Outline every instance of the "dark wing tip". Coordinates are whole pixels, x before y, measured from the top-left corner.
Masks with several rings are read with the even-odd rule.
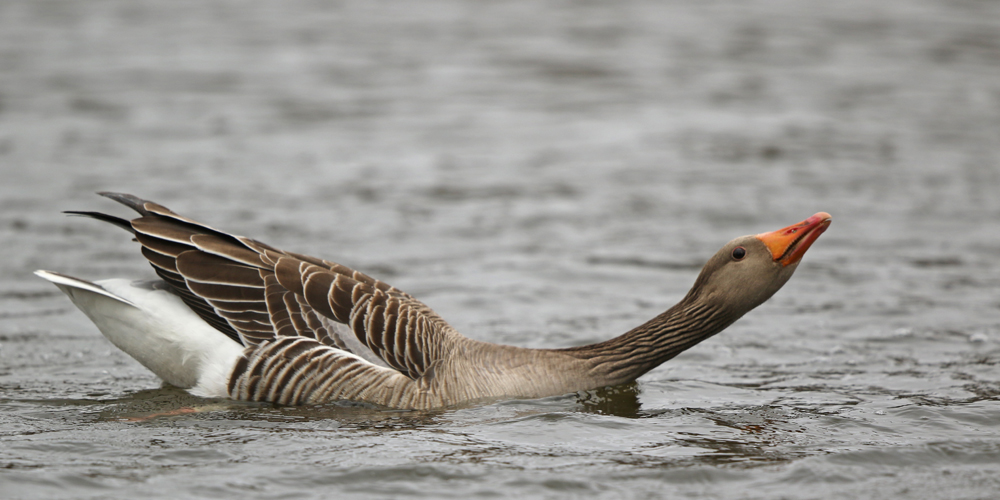
[[[64,211],[63,213],[75,216],[80,216],[92,218],[113,224],[134,234],[135,230],[132,226],[130,221],[125,219],[98,212],[82,211]]]
[[[130,194],[110,192],[98,192],[97,194],[113,200],[127,206],[144,216],[149,214],[149,212],[145,207],[147,201]]]

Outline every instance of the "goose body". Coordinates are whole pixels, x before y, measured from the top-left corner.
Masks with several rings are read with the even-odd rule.
[[[350,399],[393,408],[427,409],[497,398],[536,398],[631,382],[644,373],[721,330],[775,293],[788,280],[806,250],[830,223],[830,215],[821,212],[800,223],[775,232],[737,238],[722,248],[706,265],[691,291],[674,307],[625,334],[602,343],[563,349],[531,349],[482,342],[464,337],[427,306],[403,291],[340,264],[278,249],[255,240],[222,232],[173,212],[163,206],[125,194],[100,193],[135,210],[141,216],[131,221],[97,212],[69,212],[109,222],[132,232],[161,281],[140,282],[118,279],[90,282],[44,270],[35,273],[59,287],[98,327],[109,340],[167,382],[197,395],[298,405]]]

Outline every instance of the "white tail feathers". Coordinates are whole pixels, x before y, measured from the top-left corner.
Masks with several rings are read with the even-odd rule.
[[[137,282],[121,279],[90,282],[53,272],[38,270],[35,274],[53,283],[69,296],[73,303],[88,316],[110,341],[168,383],[186,389],[193,394],[205,397],[228,397],[228,379],[238,359],[243,356],[243,347],[205,322],[186,306],[180,298],[167,290],[162,282]]]

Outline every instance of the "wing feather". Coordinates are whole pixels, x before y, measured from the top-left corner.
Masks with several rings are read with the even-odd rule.
[[[347,325],[358,340],[386,364],[413,379],[422,376],[435,361],[445,354],[450,337],[459,335],[444,320],[422,303],[390,287],[377,287],[371,283],[357,280],[313,264],[299,262],[290,256],[278,260],[275,267],[279,282],[289,290],[302,290],[301,295],[309,306],[322,315]]]
[[[177,271],[188,281],[192,281],[204,284],[211,284],[242,288],[264,288],[259,268],[250,266],[198,250],[188,250],[176,258]]]
[[[196,234],[191,237],[191,241],[198,249],[207,254],[213,255],[231,262],[242,264],[248,266],[257,268],[268,265],[262,257],[260,253],[250,247],[234,245],[230,239],[223,238],[213,234]]]
[[[303,401],[344,391],[326,381],[309,380],[301,372],[318,366],[336,378],[345,373],[366,373],[375,378],[400,374],[414,380],[429,372],[434,363],[446,356],[457,332],[427,306],[394,287],[345,266],[306,255],[282,251],[257,240],[231,235],[172,212],[164,206],[128,195],[105,194],[137,210],[142,215],[130,223],[144,256],[175,293],[210,325],[246,345],[251,353],[237,365],[240,382],[231,382],[230,393],[243,399],[261,398]],[[294,386],[291,392],[274,388]]]
[[[213,300],[231,301],[245,301],[264,302],[264,287],[238,286],[209,283],[204,283],[192,280],[185,280],[186,285],[192,292],[210,302]]]

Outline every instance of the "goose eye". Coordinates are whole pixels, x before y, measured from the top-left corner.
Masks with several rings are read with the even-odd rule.
[[[744,247],[740,246],[735,248],[732,252],[732,256],[734,260],[742,260],[746,256],[747,252]]]

